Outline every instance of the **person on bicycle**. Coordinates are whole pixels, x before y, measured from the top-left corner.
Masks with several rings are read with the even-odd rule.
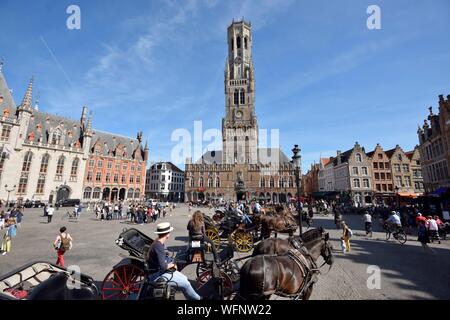
[[[159,278],[163,278],[170,282],[175,283],[183,293],[187,300],[200,300],[201,298],[193,288],[186,276],[180,272],[176,270],[176,265],[172,262],[170,262],[165,252],[165,243],[169,238],[171,233],[174,229],[168,221],[157,225],[157,231],[154,232],[159,236],[152,244],[148,250],[146,259],[147,261],[148,267],[152,272],[149,276],[149,281],[153,282]]]
[[[390,216],[386,221],[386,223],[389,229],[390,230],[395,234],[400,230],[402,226],[400,218],[395,211],[392,211]]]

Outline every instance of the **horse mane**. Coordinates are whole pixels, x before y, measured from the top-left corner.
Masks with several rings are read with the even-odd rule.
[[[309,242],[318,238],[321,238],[323,234],[324,231],[323,228],[320,228],[316,229],[311,229],[307,231],[301,236],[301,240],[304,242]]]

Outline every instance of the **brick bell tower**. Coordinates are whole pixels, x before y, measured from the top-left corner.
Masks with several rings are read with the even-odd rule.
[[[225,89],[225,116],[222,121],[223,155],[223,162],[229,164],[257,163],[258,128],[254,104],[255,100],[255,89],[254,70],[252,56],[252,38],[251,23],[244,21],[233,22],[229,27],[227,32],[228,50],[228,56],[225,67],[225,79],[224,83]]]

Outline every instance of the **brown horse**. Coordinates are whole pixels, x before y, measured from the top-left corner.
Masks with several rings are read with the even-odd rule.
[[[278,205],[264,208],[261,213],[258,219],[261,225],[261,238],[268,239],[273,231],[277,237],[277,233],[288,233],[291,237],[295,231],[298,227],[295,219],[291,212],[285,206]]]
[[[267,254],[275,255],[288,253],[287,252],[292,249],[299,249],[306,242],[308,242],[315,237],[317,232],[322,232],[320,233],[325,234],[325,230],[321,227],[318,229],[311,229],[307,231],[301,236],[292,236],[287,239],[283,239],[271,238],[262,241],[255,246],[253,251],[252,256]]]
[[[314,283],[317,281],[317,275],[320,273],[317,267],[316,262],[319,256],[322,256],[326,263],[331,266],[333,262],[332,248],[329,242],[329,235],[322,229],[314,229],[308,236],[309,240],[304,243],[300,250],[292,249],[281,255],[261,255],[255,256],[246,261],[240,272],[240,286],[239,295],[241,299],[250,300],[269,299],[272,294],[288,297],[292,299],[297,299],[301,298],[307,300],[311,296]]]

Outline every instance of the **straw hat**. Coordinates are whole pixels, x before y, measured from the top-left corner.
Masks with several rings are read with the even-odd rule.
[[[165,222],[157,225],[157,231],[153,232],[156,234],[163,234],[168,233],[174,230],[173,226],[172,228],[170,222]]]

